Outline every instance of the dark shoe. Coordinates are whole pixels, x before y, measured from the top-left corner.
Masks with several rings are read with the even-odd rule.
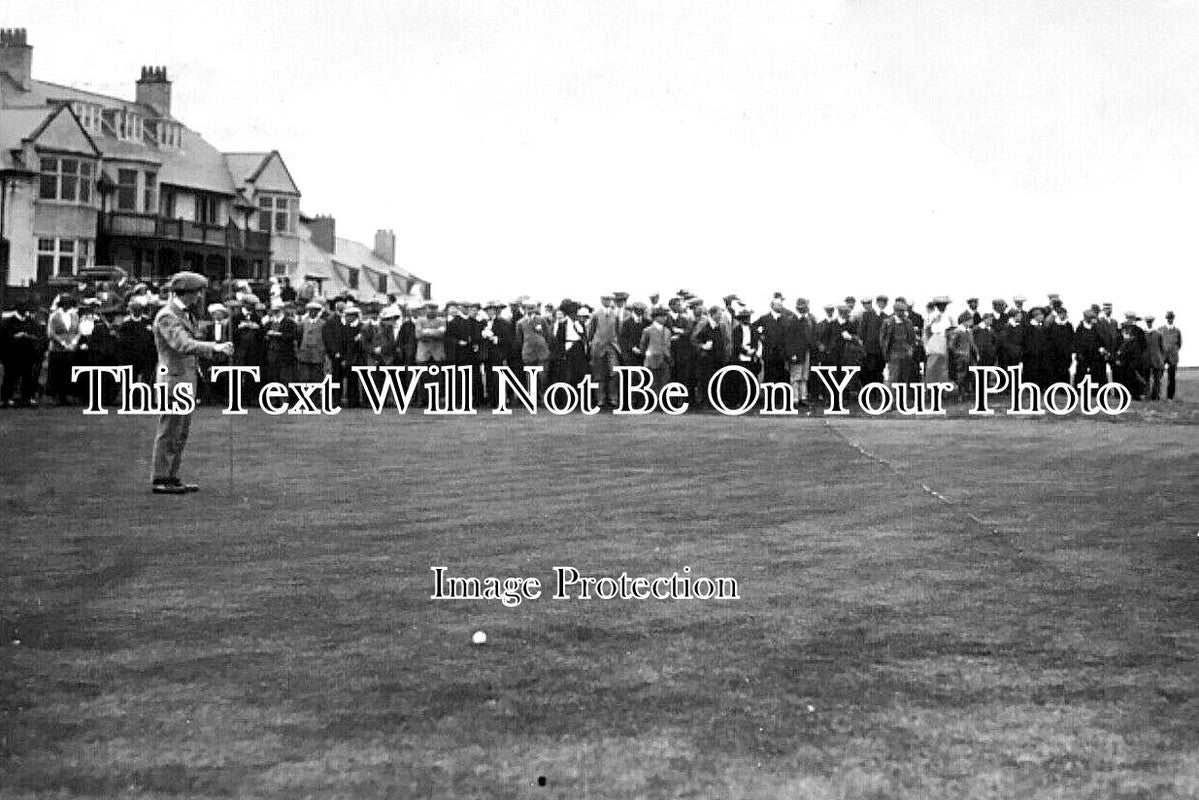
[[[152,483],[152,492],[156,494],[170,494],[175,495],[188,493],[188,489],[176,482],[174,483],[167,481],[156,481]]]
[[[195,484],[191,484],[187,483],[177,482],[176,485],[182,487],[186,492],[191,493],[198,492],[201,488]]]

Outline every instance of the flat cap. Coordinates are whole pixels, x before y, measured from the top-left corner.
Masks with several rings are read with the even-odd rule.
[[[400,314],[399,310],[391,305],[387,307],[383,308],[379,315],[380,319],[384,320],[397,318]]]
[[[1027,297],[1022,295],[1015,295],[1013,298],[1013,302],[1018,303],[1023,303],[1027,301]]]
[[[171,292],[178,293],[192,292],[204,290],[208,287],[208,279],[202,275],[194,272],[186,271],[182,271],[172,275],[168,282],[167,287]]]
[[[622,291],[617,291],[612,294],[613,299],[618,301],[621,300],[627,300],[629,297],[629,293]]]
[[[310,300],[305,306],[305,308],[310,309],[322,310],[324,307],[322,303],[316,300]]]
[[[877,302],[887,303],[890,299],[884,294],[880,294],[875,298]]]

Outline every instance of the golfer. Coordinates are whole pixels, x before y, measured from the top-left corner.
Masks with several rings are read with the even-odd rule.
[[[232,342],[216,344],[197,340],[195,315],[201,308],[208,282],[204,276],[186,271],[173,275],[167,285],[172,297],[155,317],[153,329],[158,361],[157,383],[173,387],[180,384],[190,384],[194,396],[198,364],[197,357],[212,358],[217,354],[228,356],[232,351]],[[178,477],[183,449],[187,441],[191,418],[191,414],[163,414],[159,418],[152,456],[152,492],[160,494],[181,494],[198,491],[199,486],[182,483]]]

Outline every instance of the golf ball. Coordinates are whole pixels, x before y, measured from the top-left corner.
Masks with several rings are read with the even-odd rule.
[[[473,644],[480,645],[486,643],[487,637],[485,633],[481,630],[475,632],[472,637]]]

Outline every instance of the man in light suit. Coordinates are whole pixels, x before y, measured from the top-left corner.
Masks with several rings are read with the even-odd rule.
[[[621,356],[619,341],[619,313],[613,305],[614,295],[602,295],[601,300],[601,309],[591,319],[588,331],[591,355],[591,375],[597,386],[596,404],[606,408],[616,407],[618,399],[618,389],[615,368],[621,365]]]
[[[1174,325],[1175,315],[1173,311],[1167,311],[1165,316],[1166,324],[1160,330],[1167,382],[1166,389],[1166,397],[1169,401],[1174,399],[1176,386],[1176,372],[1179,361],[1179,355],[1182,344],[1181,331]]]
[[[673,354],[671,344],[671,330],[666,327],[671,319],[670,312],[662,308],[656,308],[652,314],[653,323],[642,332],[640,348],[644,355],[644,366],[650,369],[653,377],[653,389],[658,392],[670,381],[673,362]]]
[[[154,321],[153,329],[158,361],[157,382],[172,387],[182,384],[190,385],[194,395],[199,358],[213,359],[217,354],[229,356],[234,346],[228,341],[219,344],[200,341],[196,336],[196,316],[203,302],[208,280],[195,272],[179,272],[170,279],[168,286],[172,294],[171,299],[158,313]],[[189,432],[191,418],[190,414],[164,414],[160,416],[152,453],[152,492],[162,494],[182,494],[197,491],[199,486],[182,483],[178,477],[182,454]]]

